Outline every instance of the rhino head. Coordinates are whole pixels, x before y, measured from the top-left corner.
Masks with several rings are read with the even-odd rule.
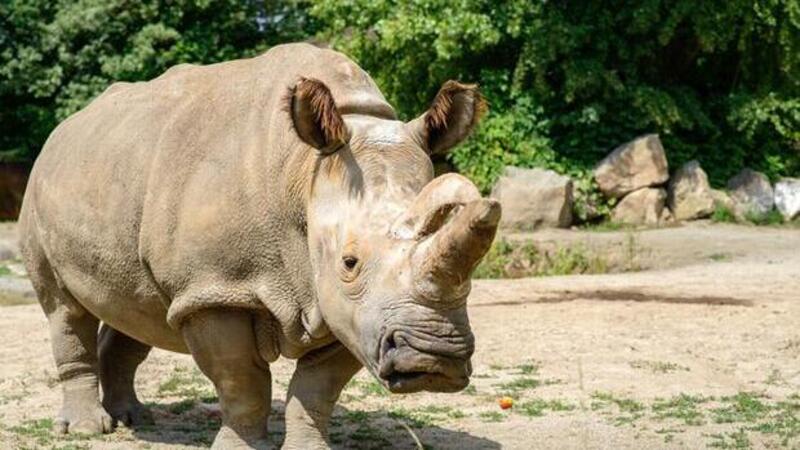
[[[446,152],[469,135],[486,106],[476,87],[451,81],[444,84],[428,111],[409,123],[394,120],[393,115],[339,113],[328,88],[318,80],[302,79],[292,91],[290,107],[294,127],[301,140],[317,149],[319,157],[314,159],[313,177],[307,195],[307,231],[311,265],[321,318],[334,335],[392,392],[437,391],[457,391],[467,386],[471,372],[470,358],[475,348],[466,308],[471,274],[492,243],[501,213],[498,202],[482,198],[476,186],[461,175],[449,174],[434,179],[430,154]]]

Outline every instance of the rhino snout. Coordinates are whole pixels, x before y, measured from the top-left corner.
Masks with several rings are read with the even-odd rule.
[[[474,338],[471,332],[443,338],[425,334],[417,331],[404,331],[394,330],[386,333],[381,340],[380,354],[378,375],[392,392],[403,393],[420,391],[449,392],[459,391],[468,385],[472,369],[470,358],[474,350]]]

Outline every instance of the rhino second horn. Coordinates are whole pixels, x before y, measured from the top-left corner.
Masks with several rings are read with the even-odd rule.
[[[426,297],[438,298],[444,301],[454,298],[464,297],[469,288],[467,281],[480,260],[489,249],[494,239],[501,214],[501,206],[495,199],[480,199],[465,204],[458,213],[429,239],[421,243],[414,255],[417,278],[428,284],[426,291],[432,288],[437,292],[428,292]]]
[[[391,229],[394,237],[402,239],[421,239],[435,232],[443,226],[452,210],[469,202],[481,199],[481,196],[476,186],[464,176],[457,174],[451,173],[435,178],[422,189],[406,212],[394,224]]]

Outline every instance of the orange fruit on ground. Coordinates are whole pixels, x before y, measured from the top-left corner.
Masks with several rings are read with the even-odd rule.
[[[503,397],[498,400],[498,401],[500,408],[504,410],[511,408],[513,405],[513,399],[510,397]]]

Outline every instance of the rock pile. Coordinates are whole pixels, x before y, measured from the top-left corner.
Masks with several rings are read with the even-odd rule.
[[[612,220],[619,223],[656,225],[668,217],[663,212],[668,193],[662,186],[669,178],[668,165],[663,147],[658,135],[651,134],[640,137],[618,147],[596,165],[594,172],[594,177],[601,192],[609,198],[620,199],[611,214]]]
[[[637,138],[616,148],[595,166],[593,176],[600,191],[615,205],[611,213],[611,221],[635,225],[660,225],[674,221],[684,221],[708,218],[718,210],[725,209],[738,220],[767,215],[776,208],[786,221],[800,218],[800,178],[786,178],[777,182],[774,188],[764,174],[746,168],[729,180],[726,191],[712,189],[705,172],[697,161],[691,161],[683,165],[670,177],[665,151],[658,134],[649,134]],[[548,227],[567,228],[573,223],[573,183],[569,178],[549,170],[507,167],[492,191],[492,196],[500,201],[503,206],[502,227],[519,230],[531,230]]]

